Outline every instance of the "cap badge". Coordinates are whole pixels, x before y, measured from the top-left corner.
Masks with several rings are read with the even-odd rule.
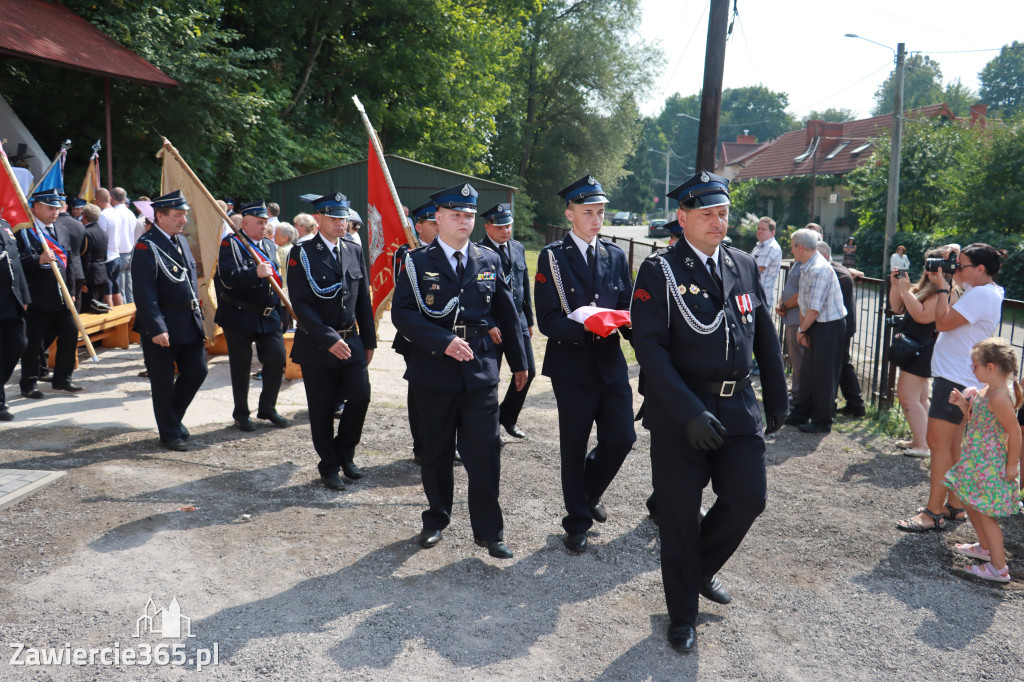
[[[470,188],[468,184],[464,184],[461,190],[461,192],[462,196],[467,197],[470,195]]]
[[[597,184],[596,180],[595,179],[592,175],[588,175],[587,180],[587,184],[592,186]]]
[[[335,201],[339,202],[342,201],[342,194],[341,192],[337,192],[334,196]]]
[[[710,177],[706,171],[702,171],[700,178],[702,183],[707,183],[710,181]]]

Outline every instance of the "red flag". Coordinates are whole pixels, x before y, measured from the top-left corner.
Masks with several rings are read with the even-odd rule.
[[[402,243],[407,242],[403,224],[404,216],[400,216],[375,150],[371,140],[369,148],[368,169],[368,196],[367,223],[369,230],[369,258],[372,296],[372,303],[375,319],[379,319],[379,315],[383,305],[393,292],[395,284],[392,269],[393,255]]]
[[[13,226],[31,222],[22,202],[20,189],[17,185],[6,154],[0,144],[0,153],[4,169],[0,176],[0,217]]]

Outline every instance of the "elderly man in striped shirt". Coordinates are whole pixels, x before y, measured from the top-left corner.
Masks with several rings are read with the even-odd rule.
[[[791,235],[791,253],[801,264],[798,298],[800,313],[798,341],[805,348],[801,375],[800,400],[785,422],[797,426],[804,433],[830,433],[833,419],[832,411],[835,399],[845,340],[846,311],[838,278],[828,261],[821,256],[816,249],[820,234],[804,227]]]

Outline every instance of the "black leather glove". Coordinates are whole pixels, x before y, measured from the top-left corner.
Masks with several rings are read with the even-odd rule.
[[[686,437],[689,445],[695,449],[705,451],[717,450],[724,442],[725,428],[717,418],[708,411],[705,411],[688,422],[685,428]]]
[[[772,414],[766,415],[766,426],[764,431],[764,435],[769,435],[779,430],[783,424],[786,416],[785,412],[778,414]]]

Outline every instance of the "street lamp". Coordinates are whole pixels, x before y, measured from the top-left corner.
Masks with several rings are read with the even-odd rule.
[[[667,196],[669,189],[669,165],[671,156],[675,155],[669,147],[665,152],[651,148],[647,151],[665,155],[665,195]],[[671,220],[667,199],[665,202],[665,217],[667,221]]]
[[[902,133],[902,117],[904,86],[905,44],[901,42],[894,51],[895,57],[895,69],[893,118],[891,134],[890,162],[883,256],[882,276],[884,279],[889,271],[889,257],[898,219],[898,210]],[[891,47],[852,33],[846,33],[845,37],[860,39],[892,50]]]

